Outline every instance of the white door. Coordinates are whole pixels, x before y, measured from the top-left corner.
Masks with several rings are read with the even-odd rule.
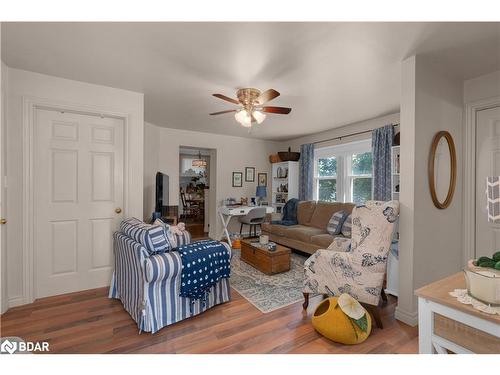
[[[478,112],[476,126],[476,215],[475,219],[476,223],[476,231],[475,235],[476,241],[475,257],[486,256],[490,257],[493,253],[500,250],[500,224],[489,223],[487,219],[486,200],[486,176],[500,176],[500,107],[483,110]]]
[[[123,197],[123,120],[38,109],[35,115],[34,144],[34,209],[35,287],[36,298],[105,286],[110,284],[112,264],[112,234],[117,228],[122,217]]]

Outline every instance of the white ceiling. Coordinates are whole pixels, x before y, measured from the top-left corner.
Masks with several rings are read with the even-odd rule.
[[[449,74],[464,80],[500,69],[500,23],[200,23],[2,23],[2,56],[8,66],[66,78],[141,92],[145,93],[145,120],[159,126],[276,140],[288,139],[399,111],[400,85],[400,61],[414,53],[427,55]],[[242,87],[273,88],[281,92],[281,96],[269,104],[294,108],[290,115],[269,115],[265,122],[250,133],[236,123],[232,114],[211,116],[207,113],[234,108],[232,104],[213,97],[212,92],[235,97],[235,91]]]

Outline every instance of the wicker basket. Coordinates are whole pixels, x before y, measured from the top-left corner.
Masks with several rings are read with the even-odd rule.
[[[270,163],[277,163],[281,162],[281,160],[278,154],[271,154],[270,156],[269,154],[269,159]]]

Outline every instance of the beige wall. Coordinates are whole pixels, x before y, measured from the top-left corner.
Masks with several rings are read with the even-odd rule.
[[[462,204],[463,200],[462,187],[462,174],[463,84],[461,80],[449,78],[434,70],[424,56],[416,56],[405,60],[402,67],[401,134],[401,146],[402,150],[401,165],[402,191],[400,196],[402,209],[400,228],[400,277],[402,281],[396,316],[400,319],[414,325],[417,317],[417,306],[414,290],[424,285],[459,271],[462,265]],[[447,209],[441,210],[433,205],[428,187],[427,164],[430,146],[434,135],[441,130],[448,130],[454,139],[457,152],[457,166],[458,171],[456,189],[452,203]]]
[[[500,96],[500,70],[494,72],[471,79],[464,82],[464,103],[470,103],[484,99]]]
[[[244,172],[245,167],[255,167],[256,177],[258,173],[268,173],[268,195],[270,191],[271,165],[268,158],[271,153],[275,153],[279,147],[277,142],[189,131],[160,127],[146,122],[145,127],[144,147],[145,151],[144,166],[144,218],[149,218],[154,209],[155,173],[159,171],[168,175],[170,185],[169,197],[171,205],[177,205],[179,200],[179,146],[185,146],[212,149],[216,151],[215,160],[216,179],[215,183],[216,191],[215,203],[219,206],[224,198],[231,197],[237,198],[255,196],[257,182],[243,182],[243,188],[232,188],[232,171]],[[210,235],[214,236],[220,232],[221,228],[220,220],[215,216],[215,207],[210,207]],[[239,231],[239,227],[234,222],[230,229],[234,232]],[[211,160],[213,166],[213,156]]]
[[[8,113],[8,119],[7,130],[8,134],[7,155],[7,215],[8,219],[7,232],[7,276],[9,307],[30,302],[26,300],[25,277],[25,266],[27,262],[23,254],[23,234],[26,230],[23,226],[23,208],[25,204],[23,197],[23,179],[24,175],[23,162],[23,98],[39,98],[71,105],[96,107],[106,111],[110,111],[127,114],[131,132],[128,140],[129,156],[129,168],[128,173],[130,177],[128,185],[129,196],[125,214],[132,216],[141,216],[143,209],[143,200],[142,177],[134,178],[143,175],[143,94],[70,80],[16,69],[8,68],[8,95],[7,99]]]
[[[305,136],[287,141],[280,142],[280,151],[286,151],[290,146],[293,151],[299,151],[300,145],[308,143],[319,142],[317,147],[323,147],[370,138],[372,134],[368,133],[352,137],[348,137],[344,139],[327,142],[321,142],[321,141],[360,132],[367,131],[390,124],[398,124],[400,121],[400,117],[399,113],[396,113],[388,115],[354,123],[326,131]]]

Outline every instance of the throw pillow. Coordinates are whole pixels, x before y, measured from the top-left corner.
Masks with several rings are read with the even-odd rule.
[[[346,237],[351,237],[352,229],[352,216],[350,213],[344,221],[342,225],[341,233]]]
[[[176,248],[182,245],[185,245],[191,243],[191,236],[189,232],[185,228],[185,224],[182,222],[180,222],[176,225],[170,225],[159,218],[152,224],[162,226],[164,227],[167,238],[170,243],[172,249]]]
[[[160,254],[170,250],[171,246],[168,240],[163,226],[160,226],[147,224],[140,220],[135,218],[130,218],[123,221],[120,225],[121,231],[129,237],[140,243],[145,247],[149,254]]]
[[[171,246],[171,248],[176,248],[177,246],[175,235],[172,233],[170,224],[166,223],[158,217],[153,223],[153,225],[162,226],[164,229],[167,239],[169,242]]]
[[[340,234],[342,227],[344,221],[346,217],[346,212],[344,211],[338,211],[333,214],[328,223],[326,228],[327,232],[331,235],[336,235]]]

